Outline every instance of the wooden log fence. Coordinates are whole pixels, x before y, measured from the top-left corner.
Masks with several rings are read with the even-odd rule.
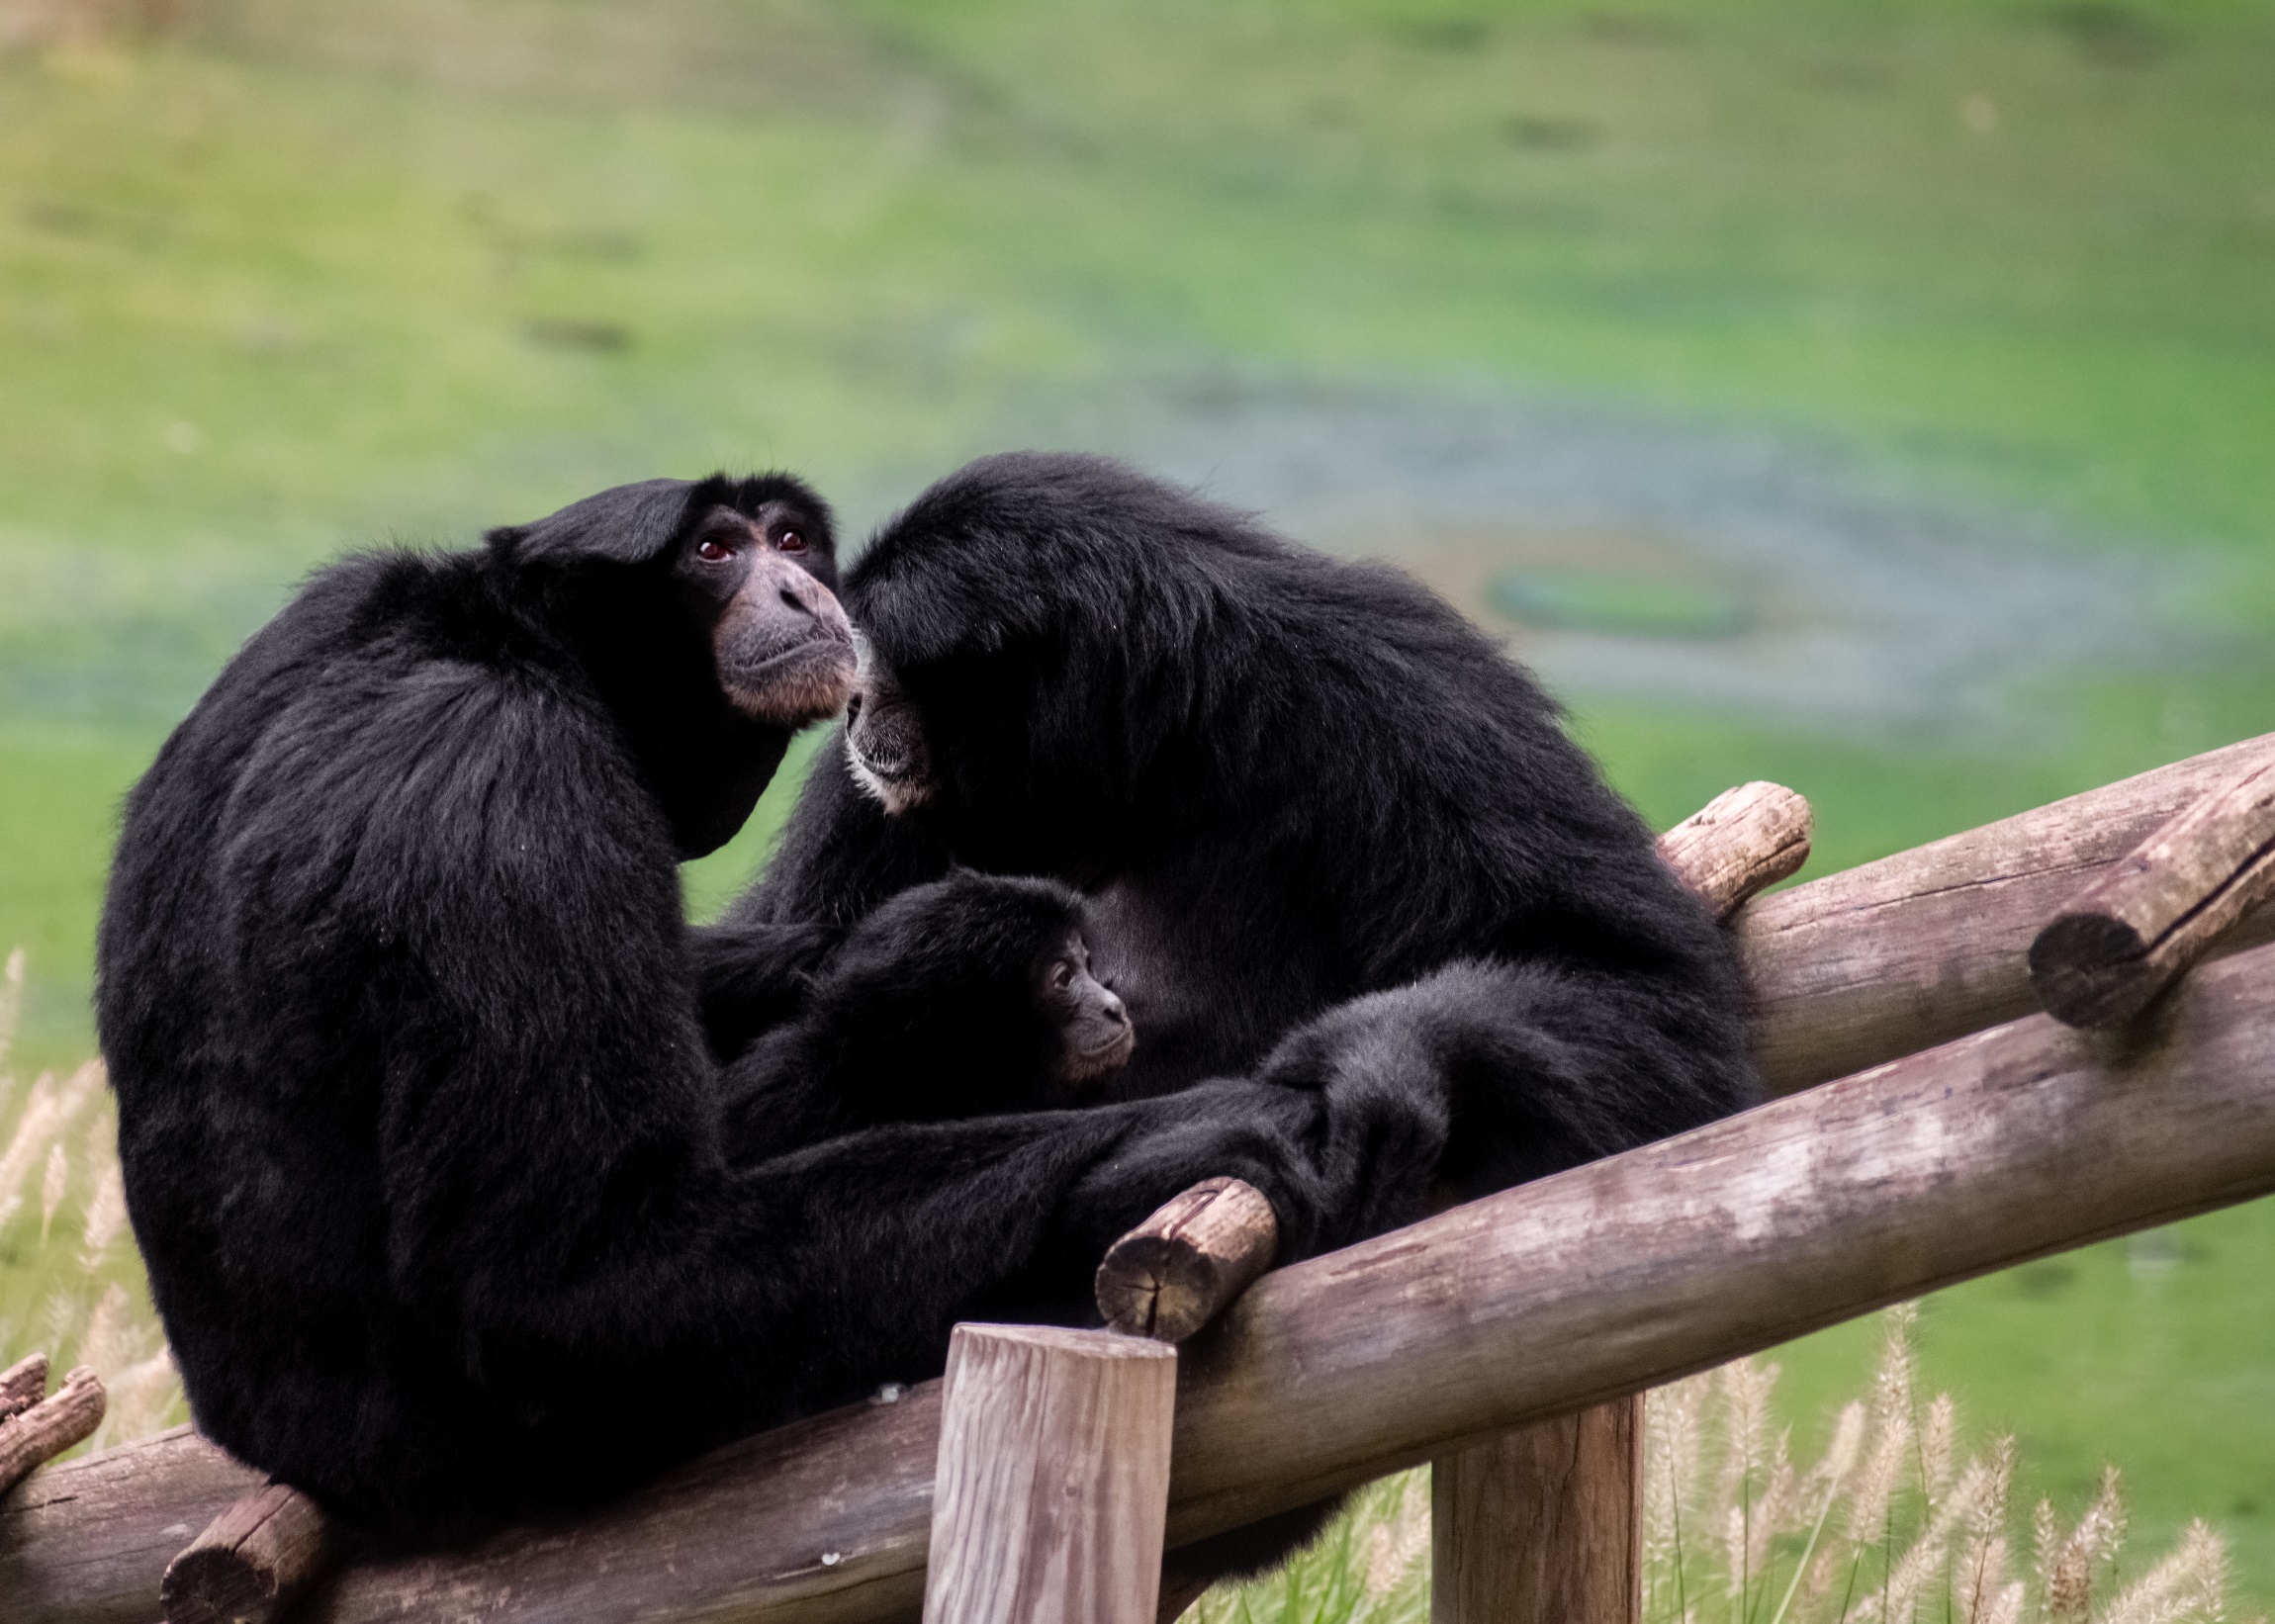
[[[1381,1239],[1266,1276],[1183,1355],[1165,1536],[1171,1548],[1606,1401],[1957,1279],[2275,1190],[2275,947],[2203,967],[2129,1028],[2079,1033],[2038,1016],[1980,1030],[2030,1004],[2029,947],[2048,918],[2194,800],[2275,758],[2271,736],[1756,902],[1735,921],[1755,991],[1759,1051],[1774,1083],[1800,1088],[1845,1059],[1867,1066],[1939,1038],[1976,1034],[1681,1137],[1472,1204]],[[941,1384],[929,1383],[731,1445],[576,1526],[514,1529],[470,1552],[361,1563],[323,1582],[297,1617],[326,1621],[396,1618],[907,1620],[921,1603],[941,1432]],[[182,1431],[37,1474],[0,1504],[0,1594],[25,1624],[147,1620],[166,1561],[259,1480]],[[2213,951],[2235,953],[2267,934],[2254,915],[2224,932]],[[1440,1581],[1462,1562],[1457,1505],[1443,1535]],[[1558,1615],[1455,1612],[1458,1621]]]
[[[2039,1007],[2029,973],[2029,950],[2042,928],[2176,814],[2257,766],[2275,763],[2275,735],[2265,735],[1757,900],[1732,921],[1749,976],[1756,1056],[1769,1088],[1781,1094],[1844,1075],[2035,1012]],[[2275,908],[2246,916],[2209,946],[2213,953],[2233,951],[2275,937]]]

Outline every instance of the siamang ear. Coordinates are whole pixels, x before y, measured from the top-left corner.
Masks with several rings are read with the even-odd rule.
[[[485,539],[492,549],[518,562],[565,564],[587,559],[633,566],[657,558],[682,530],[697,484],[685,481],[657,479],[612,488],[582,499],[530,524],[493,529]]]

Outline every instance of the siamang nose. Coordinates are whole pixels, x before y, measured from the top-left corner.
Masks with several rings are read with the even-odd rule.
[[[801,570],[794,569],[780,583],[779,595],[782,602],[796,612],[818,617],[821,612],[820,594],[824,589]]]
[[[1109,990],[1105,991],[1101,1003],[1101,1013],[1108,1022],[1116,1026],[1126,1026],[1128,1022],[1125,1005],[1117,994]]]

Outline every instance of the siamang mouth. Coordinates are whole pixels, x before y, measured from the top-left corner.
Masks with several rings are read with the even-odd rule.
[[[913,755],[875,752],[864,746],[859,735],[852,735],[849,740],[862,766],[881,781],[896,782],[909,778],[917,772],[917,764]]]
[[[1073,1050],[1066,1067],[1071,1081],[1084,1081],[1116,1069],[1129,1059],[1136,1047],[1135,1030],[1125,1026],[1121,1031],[1097,1045]]]
[[[795,727],[833,715],[846,701],[855,680],[855,662],[850,642],[824,636],[806,639],[758,660],[743,660],[722,674],[724,690],[735,707],[758,720]]]

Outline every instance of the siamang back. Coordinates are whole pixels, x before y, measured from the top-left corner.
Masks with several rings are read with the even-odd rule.
[[[1095,456],[1023,453],[986,458],[936,484],[878,534],[847,575],[846,603],[868,646],[844,744],[817,765],[779,854],[731,923],[844,922],[951,862],[1059,878],[1087,892],[1095,961],[1144,1037],[1125,1077],[1133,1094],[1160,1094],[1204,1077],[1257,1073],[1294,1081],[1369,1068],[1418,1096],[1447,1089],[1455,1124],[1445,1189],[1468,1196],[1694,1126],[1752,1101],[1734,957],[1721,930],[1657,857],[1650,833],[1561,729],[1556,708],[1521,668],[1444,602],[1391,568],[1336,560],[1283,539],[1243,516]],[[1428,1056],[1392,1061],[1379,1038],[1393,1021],[1433,1035]]]

